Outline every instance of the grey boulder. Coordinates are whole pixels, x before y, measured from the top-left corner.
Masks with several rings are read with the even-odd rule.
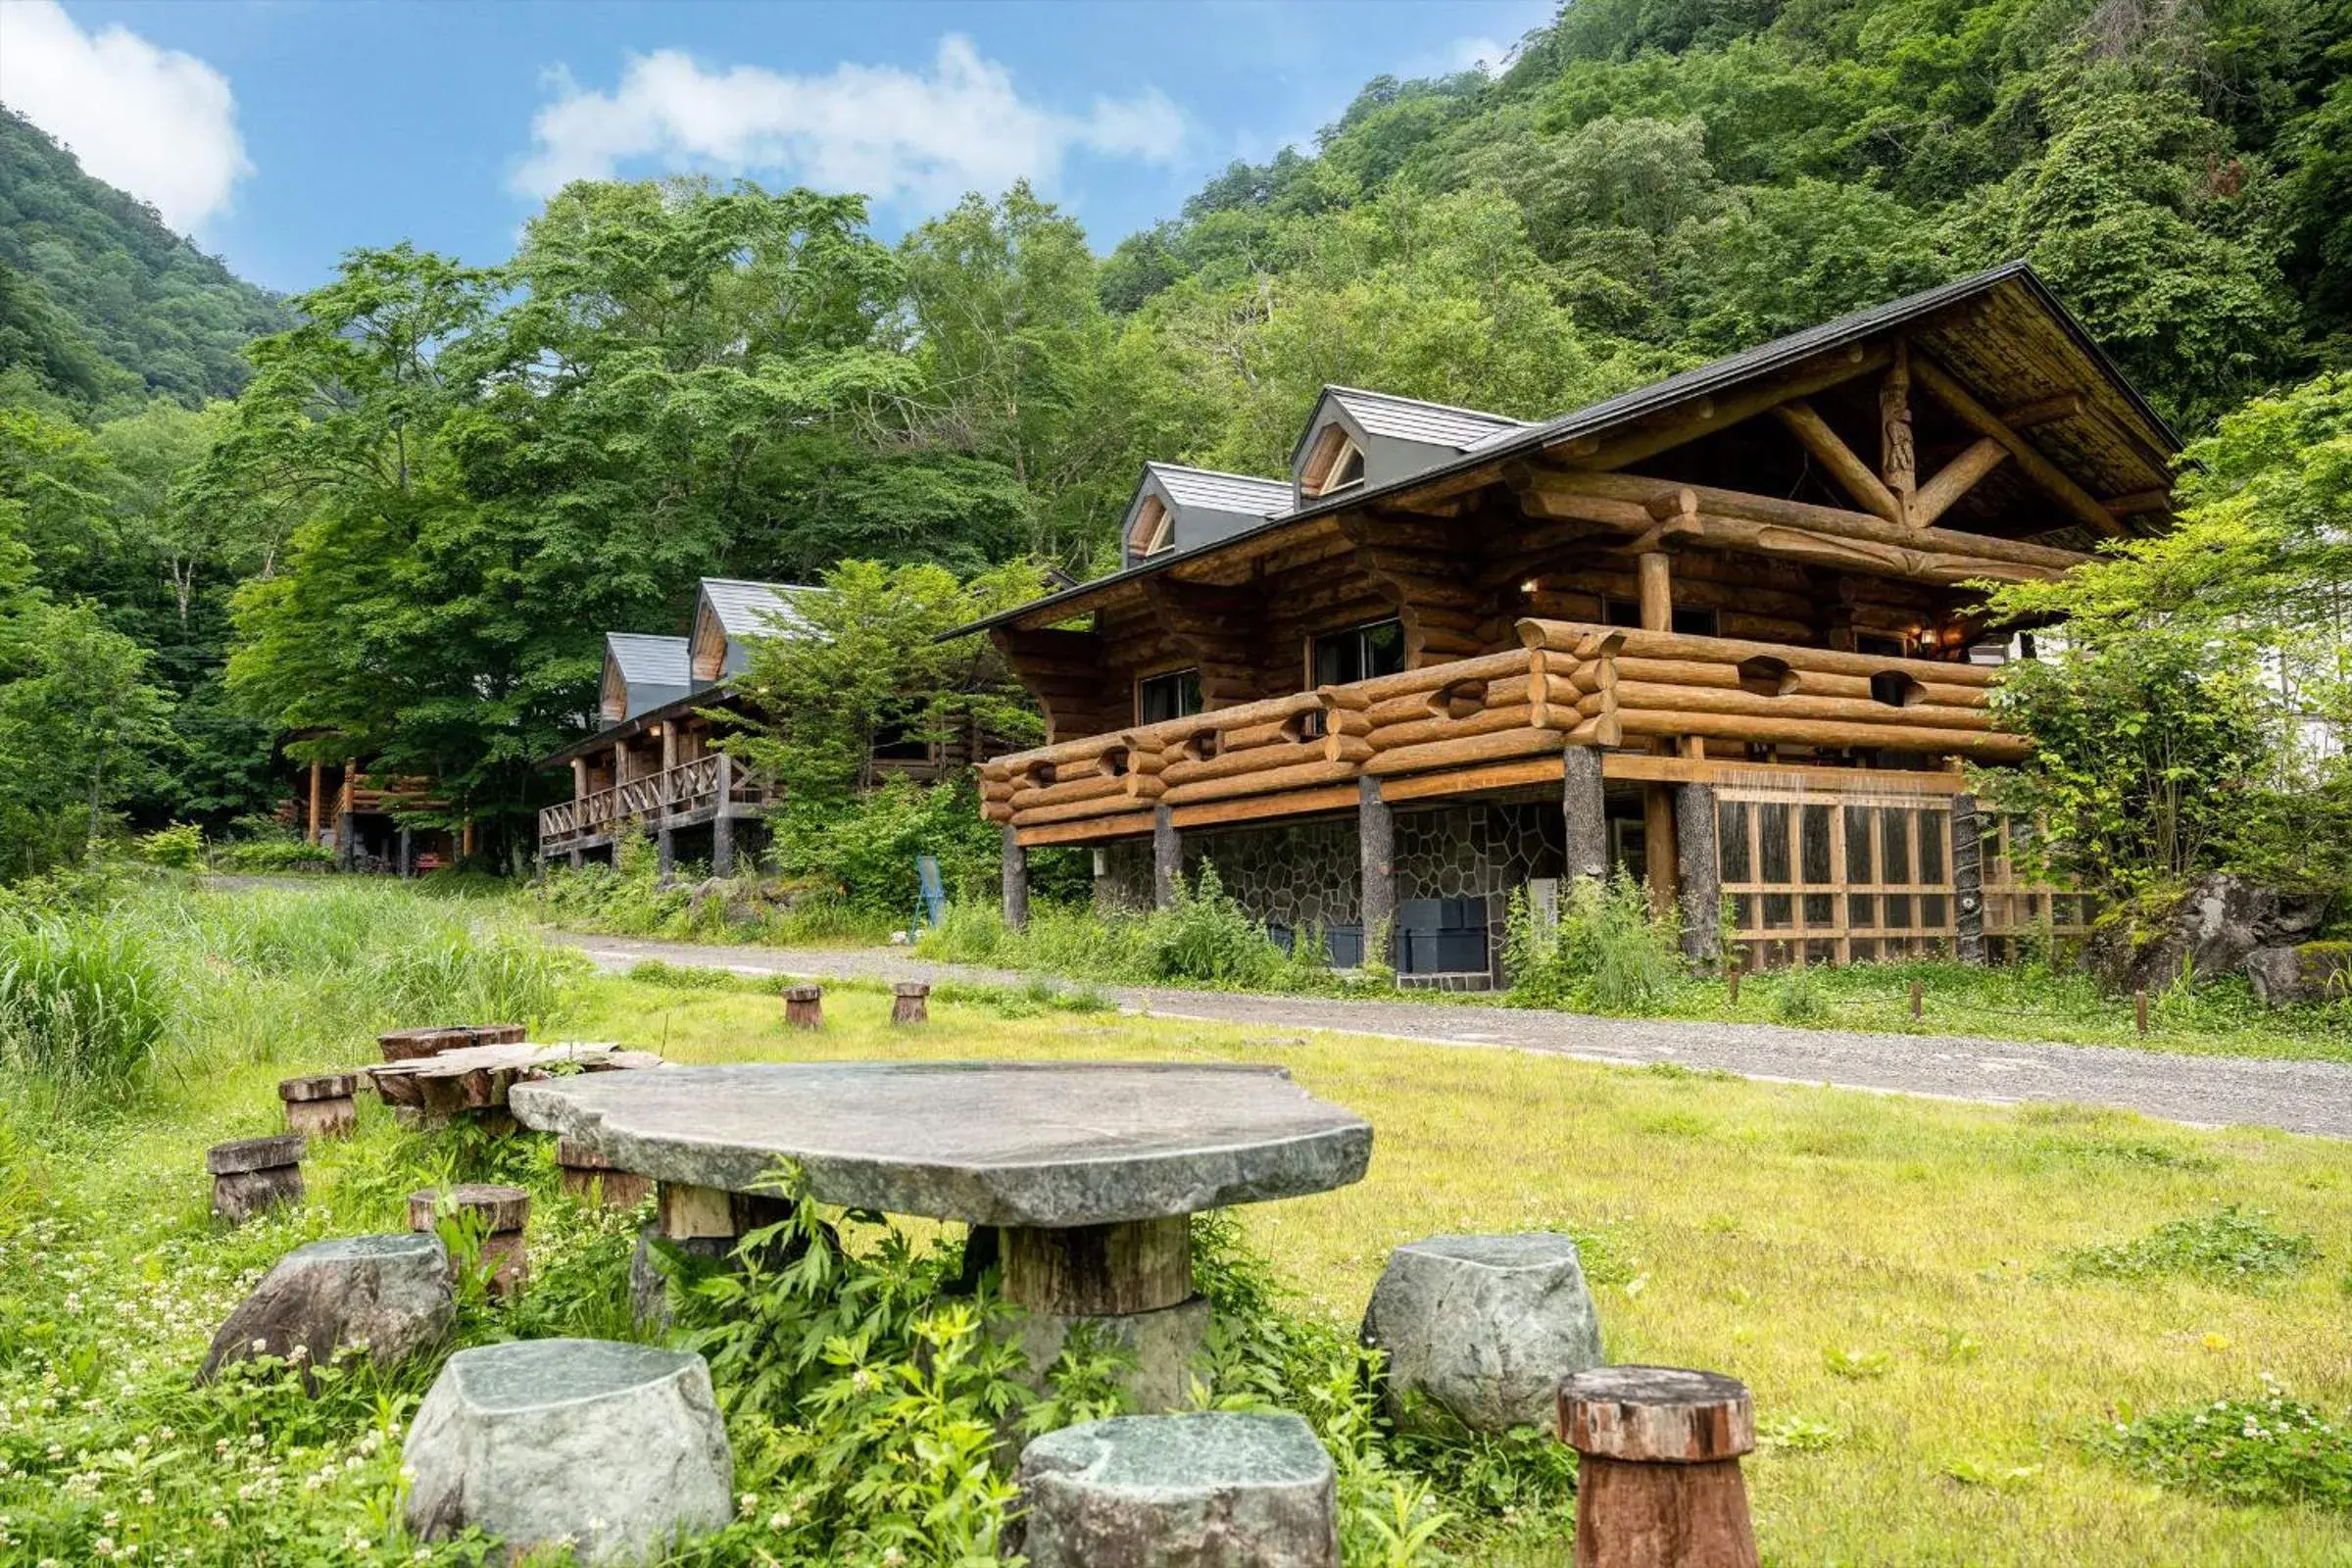
[[[2352,995],[2352,943],[2317,942],[2298,946],[2261,948],[2248,956],[2245,967],[2256,998],[2272,1007],[2325,1002]]]
[[[703,1358],[695,1354],[616,1342],[562,1339],[510,1343],[464,1350],[452,1356],[416,1415],[402,1458],[414,1475],[407,1511],[411,1529],[425,1540],[446,1539],[473,1526],[501,1539],[511,1553],[567,1541],[582,1563],[636,1562],[662,1553],[682,1537],[721,1528],[731,1516],[732,1455]]]
[[[1297,1416],[1201,1412],[1178,1415],[1123,1417],[1069,1427],[1035,1440],[1022,1453],[1018,1473],[1024,1509],[1022,1549],[1031,1568],[1337,1568],[1336,1482],[1331,1458],[1306,1423]]]
[[[2326,919],[2328,896],[2284,892],[2255,884],[2229,873],[2214,873],[2195,881],[2165,915],[2137,930],[2122,924],[2100,927],[2084,950],[2084,961],[2110,995],[2162,991],[2187,973],[2199,983],[2239,971],[2259,949],[2293,946],[2308,940]]]
[[[446,1253],[437,1238],[417,1235],[381,1235],[328,1240],[307,1245],[284,1256],[234,1310],[216,1335],[198,1377],[208,1382],[228,1362],[267,1354],[321,1364],[348,1348],[364,1348],[378,1366],[389,1366],[438,1343],[448,1332],[456,1311]]]
[[[1597,1317],[1574,1239],[1553,1233],[1507,1236],[1445,1236],[1397,1247],[1376,1286],[1363,1322],[1363,1342],[1388,1353],[1384,1397],[1393,1418],[1407,1427],[1444,1428],[1447,1417],[1476,1432],[1501,1432],[1517,1426],[1550,1427],[1555,1421],[1556,1391],[1561,1380],[1603,1359]]]

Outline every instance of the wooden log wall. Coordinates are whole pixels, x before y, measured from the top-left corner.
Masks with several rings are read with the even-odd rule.
[[[1332,809],[1348,802],[1356,779],[1474,773],[1558,754],[1565,745],[1615,748],[1668,737],[1908,751],[2006,762],[2024,756],[2025,742],[1996,729],[1988,706],[1995,671],[1978,666],[1530,617],[1516,622],[1520,647],[1344,685],[1263,699],[1149,726],[1135,725],[989,761],[980,768],[983,810],[990,820],[1023,829],[1100,824],[1105,832],[1137,830],[1153,808],[1259,801],[1264,814]]]

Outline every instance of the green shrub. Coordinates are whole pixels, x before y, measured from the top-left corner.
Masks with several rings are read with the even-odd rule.
[[[1816,967],[1799,959],[1781,972],[1772,993],[1771,1012],[1776,1021],[1793,1025],[1818,1024],[1829,1016],[1831,1008]]]
[[[2312,1236],[2277,1230],[2263,1211],[2246,1211],[2231,1203],[2208,1215],[2171,1219],[2134,1241],[2074,1248],[2060,1254],[2056,1272],[2070,1277],[2129,1280],[2180,1276],[2226,1285],[2253,1284],[2290,1276],[2310,1267],[2320,1253]]]
[[[2091,1440],[2091,1449],[2161,1485],[2204,1493],[2240,1504],[2304,1504],[2352,1515],[2352,1426],[2327,1419],[2318,1407],[2286,1397],[2267,1377],[2265,1395],[2251,1399],[2221,1399],[2118,1422]]]
[[[91,913],[0,925],[0,1059],[67,1088],[121,1086],[143,1076],[164,1035],[172,1003],[172,986],[144,932],[124,921]]]
[[[172,869],[190,871],[201,869],[205,858],[205,844],[201,826],[193,823],[175,823],[139,838],[136,843],[138,858],[150,863]]]
[[[299,839],[281,838],[231,842],[215,848],[212,858],[214,865],[222,870],[256,874],[323,869],[334,865],[336,858],[330,847]]]
[[[1171,905],[1144,919],[1143,940],[1148,979],[1245,988],[1262,987],[1284,964],[1285,956],[1263,928],[1224,890],[1213,864],[1204,862],[1192,886],[1178,879]]]
[[[1505,968],[1510,980],[1509,1000],[1518,1005],[1574,1008],[1634,1015],[1652,1014],[1662,1009],[1687,980],[1680,955],[1680,925],[1672,911],[1662,918],[1652,915],[1644,888],[1621,871],[1606,881],[1581,877],[1569,883],[1556,925],[1546,928],[1520,893],[1513,892],[1506,916]]]

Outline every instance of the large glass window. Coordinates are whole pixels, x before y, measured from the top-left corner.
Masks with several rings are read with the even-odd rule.
[[[1141,679],[1137,687],[1137,722],[1147,724],[1189,716],[1202,711],[1202,698],[1198,668],[1186,668]]]
[[[1314,639],[1312,654],[1314,683],[1318,685],[1344,684],[1401,671],[1405,666],[1405,637],[1399,620],[1388,619]]]

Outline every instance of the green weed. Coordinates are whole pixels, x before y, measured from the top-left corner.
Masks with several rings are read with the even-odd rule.
[[[2118,1422],[2090,1438],[2089,1448],[2129,1470],[2164,1486],[2204,1493],[2234,1503],[2305,1504],[2352,1515],[2352,1426],[2328,1419],[2317,1406],[2289,1398],[2267,1379],[2264,1395],[2244,1399],[2225,1398]]]
[[[2060,1253],[2054,1272],[2067,1277],[2125,1281],[2179,1276],[2224,1285],[2251,1285],[2289,1277],[2309,1267],[2320,1254],[2315,1240],[2307,1234],[2282,1232],[2271,1224],[2267,1213],[2229,1204],[2208,1215],[2170,1219],[2134,1241],[2074,1248]]]

